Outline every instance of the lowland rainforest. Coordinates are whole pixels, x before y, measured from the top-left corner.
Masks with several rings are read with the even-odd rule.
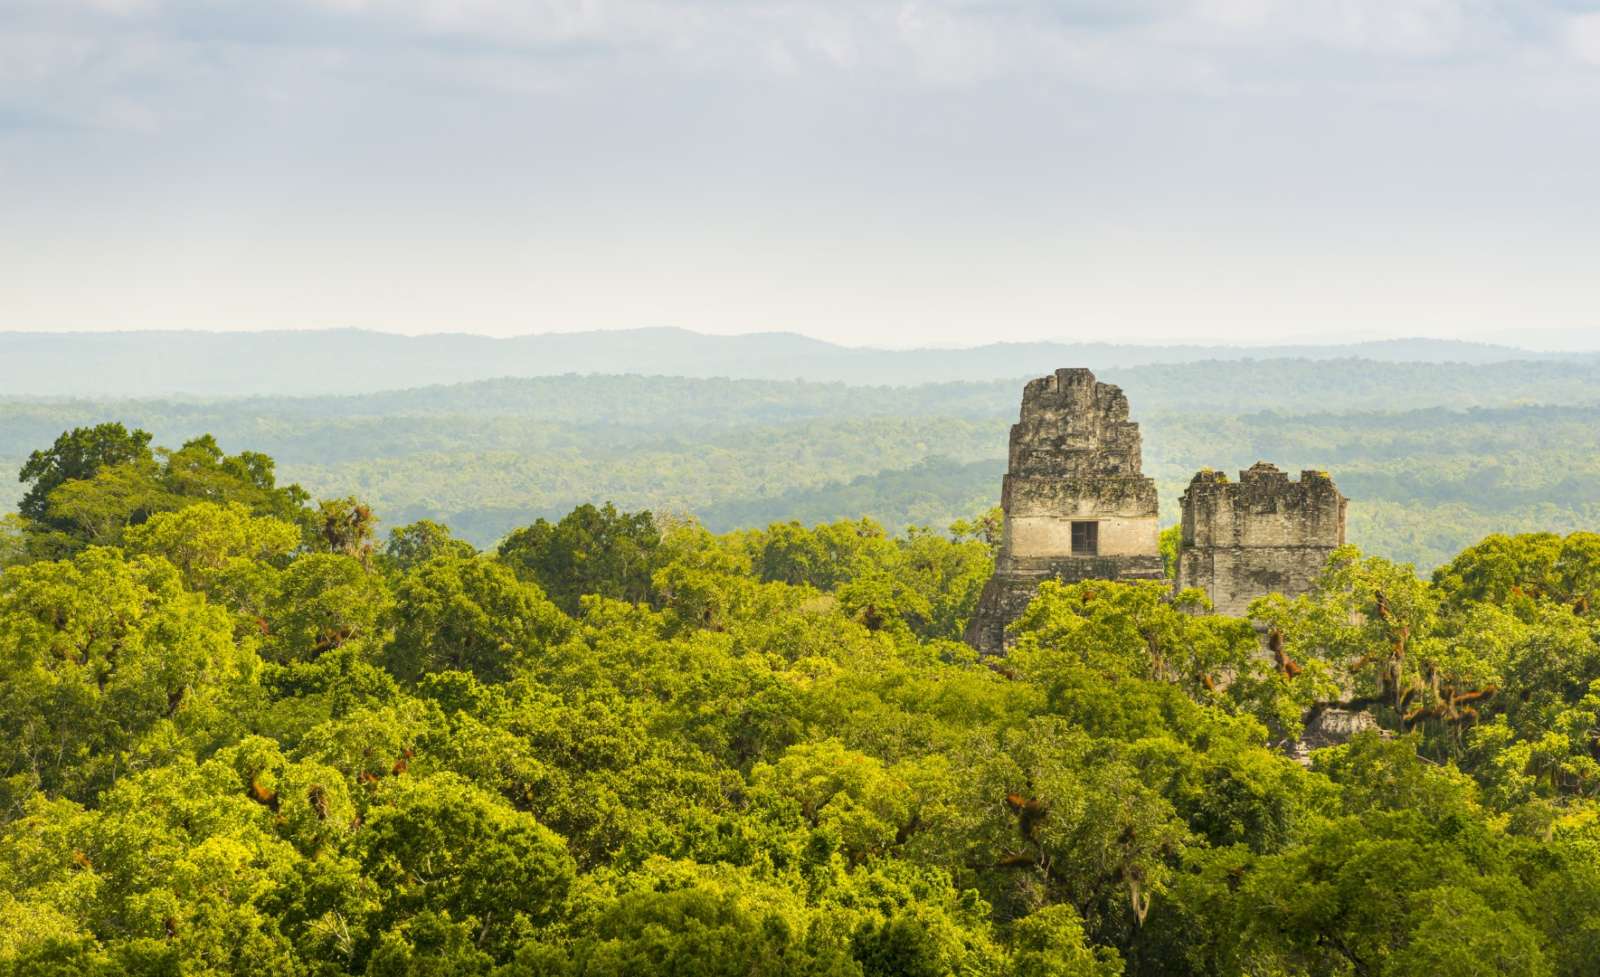
[[[554,520],[584,502],[695,518],[714,531],[870,517],[892,532],[972,518],[995,505],[1025,372],[1008,379],[886,387],[790,380],[581,375],[501,379],[347,396],[134,399],[0,398],[0,472],[17,470],[30,453],[70,428],[115,420],[152,432],[159,444],[177,445],[209,432],[228,450],[254,449],[276,458],[280,476],[321,497],[359,496],[390,526],[430,518],[482,548],[538,518]],[[1349,538],[1363,550],[1430,570],[1491,532],[1569,532],[1600,523],[1600,357],[1479,363],[1399,363],[1357,358],[1206,361],[1097,369],[1098,376],[1125,389],[1143,433],[1145,471],[1157,479],[1165,521],[1177,521],[1177,497],[1197,469],[1239,470],[1266,459],[1287,470],[1327,469],[1350,498]],[[0,511],[19,497],[26,486],[0,478]],[[203,387],[201,379],[187,374],[173,381]],[[1046,361],[1036,374],[1076,361]]]
[[[1243,468],[1258,460],[1331,471],[1349,501],[1349,536],[1307,595],[1259,598],[1244,619],[1205,613],[1204,596],[1159,582],[1042,584],[1004,656],[979,658],[961,639],[1000,544],[999,481],[1022,378],[900,384],[568,374],[333,396],[0,399],[0,461],[19,476],[0,520],[0,976],[529,977],[1592,977],[1600,972],[1600,383],[1597,359],[1441,363],[1278,357],[1100,368],[1129,395],[1167,524],[1197,467]],[[1286,747],[1329,709],[1369,712],[1378,727],[1298,759]]]

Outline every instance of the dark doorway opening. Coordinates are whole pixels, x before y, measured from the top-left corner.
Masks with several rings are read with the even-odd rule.
[[[1098,556],[1098,522],[1074,521],[1071,528],[1071,550],[1073,555]]]

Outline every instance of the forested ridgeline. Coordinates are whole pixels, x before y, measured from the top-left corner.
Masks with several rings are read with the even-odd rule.
[[[384,417],[533,416],[553,423],[662,429],[736,426],[811,418],[853,418],[878,415],[979,417],[1014,412],[1023,382],[1050,369],[1054,361],[1036,361],[998,379],[879,384],[630,373],[517,376],[341,395],[237,396],[148,395],[140,398],[0,396],[0,405],[12,425],[0,450],[34,445],[60,431],[59,422],[89,407],[117,412],[117,419],[146,426],[156,421],[228,438],[249,434],[255,416],[335,423]],[[1097,377],[1122,387],[1139,413],[1173,411],[1233,414],[1264,410],[1288,414],[1409,410],[1428,407],[1481,408],[1596,403],[1600,374],[1600,354],[1553,359],[1494,362],[1390,362],[1367,359],[1224,359],[1149,365],[1096,367]]]
[[[0,975],[29,975],[881,975],[1350,977],[1592,975],[1600,941],[1600,535],[1488,537],[1422,580],[1407,566],[1341,549],[1309,597],[1258,601],[1249,621],[1195,614],[1197,594],[1172,599],[1162,584],[1047,584],[1016,626],[1017,648],[1003,660],[979,661],[957,638],[993,563],[994,518],[890,535],[868,520],[714,533],[697,523],[591,505],[519,528],[486,553],[430,522],[398,526],[379,539],[372,510],[355,498],[321,500],[278,482],[272,458],[199,439],[163,452],[142,432],[112,425],[69,433],[27,459],[22,504],[0,541]],[[1295,763],[1280,748],[1320,709],[1369,709],[1383,728]]]
[[[902,385],[1020,377],[1036,372],[1041,365],[1073,363],[1097,370],[1240,359],[1360,360],[1407,364],[1494,364],[1510,361],[1540,365],[1587,359],[1591,368],[1600,363],[1596,354],[1542,353],[1502,345],[1429,339],[1260,347],[1177,345],[1123,345],[1100,342],[1000,342],[968,348],[885,349],[841,346],[793,333],[709,335],[673,328],[640,329],[497,337],[461,333],[407,336],[351,329],[248,332],[150,331],[55,333],[0,332],[0,389],[30,395],[94,395],[159,396],[178,392],[200,395],[280,394],[315,395],[365,393],[437,383],[463,383],[505,376],[656,373],[690,377],[828,381]],[[1090,326],[1095,335],[1114,331]]]
[[[822,522],[869,515],[895,532],[909,525],[941,525],[994,504],[1021,380],[902,387],[634,376],[566,376],[503,380],[347,397],[140,401],[0,401],[0,465],[19,467],[28,452],[66,428],[123,419],[174,445],[210,431],[225,445],[252,445],[276,458],[283,473],[321,496],[360,495],[394,524],[430,518],[482,547],[539,517],[554,519],[581,503],[614,500],[621,506],[696,517],[715,531],[757,527],[776,521]],[[1146,469],[1158,479],[1165,519],[1176,520],[1178,496],[1198,468],[1238,470],[1265,459],[1289,469],[1328,469],[1351,498],[1350,538],[1367,551],[1431,568],[1488,533],[1589,528],[1600,520],[1600,457],[1594,432],[1600,425],[1600,366],[1582,361],[1443,364],[1277,360],[1147,366],[1103,373],[1126,389],[1143,432]]]

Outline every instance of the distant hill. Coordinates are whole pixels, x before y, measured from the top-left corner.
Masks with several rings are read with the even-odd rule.
[[[1419,339],[1326,346],[1144,346],[1095,343],[995,343],[967,349],[884,350],[841,346],[786,332],[714,337],[672,327],[495,338],[463,334],[406,336],[364,331],[28,333],[0,331],[0,396],[206,396],[352,394],[498,378],[586,374],[647,374],[704,378],[787,379],[897,385],[1020,378],[1070,364],[1099,370],[1214,360],[1361,359],[1370,361],[1485,364],[1494,362],[1575,359],[1571,354],[1553,354],[1485,344]]]

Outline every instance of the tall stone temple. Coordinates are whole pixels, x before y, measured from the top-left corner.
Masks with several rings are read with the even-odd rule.
[[[1166,576],[1159,552],[1158,496],[1154,481],[1142,474],[1140,427],[1129,419],[1129,403],[1119,387],[1097,381],[1088,369],[1062,369],[1025,385],[1018,422],[1010,430],[1008,470],[1002,485],[1004,532],[994,574],[986,584],[966,632],[966,641],[984,655],[1005,653],[1008,627],[1022,613],[1043,580],[1162,580]],[[1344,543],[1346,501],[1325,472],[1303,471],[1296,481],[1272,465],[1258,462],[1235,482],[1209,469],[1195,475],[1182,499],[1182,537],[1174,587],[1203,589],[1219,614],[1244,615],[1251,600],[1272,592],[1295,596],[1308,590],[1334,548]]]
[[[995,573],[985,587],[966,634],[967,642],[984,654],[1004,653],[1006,627],[1025,609],[1042,580],[1131,579],[1160,580],[1164,574],[1158,547],[1158,500],[1154,481],[1141,473],[1141,444],[1138,424],[1129,420],[1129,403],[1119,387],[1098,382],[1088,369],[1059,369],[1052,375],[1029,382],[1024,389],[1019,420],[1010,430],[1009,467],[1001,488],[1005,527]]]

